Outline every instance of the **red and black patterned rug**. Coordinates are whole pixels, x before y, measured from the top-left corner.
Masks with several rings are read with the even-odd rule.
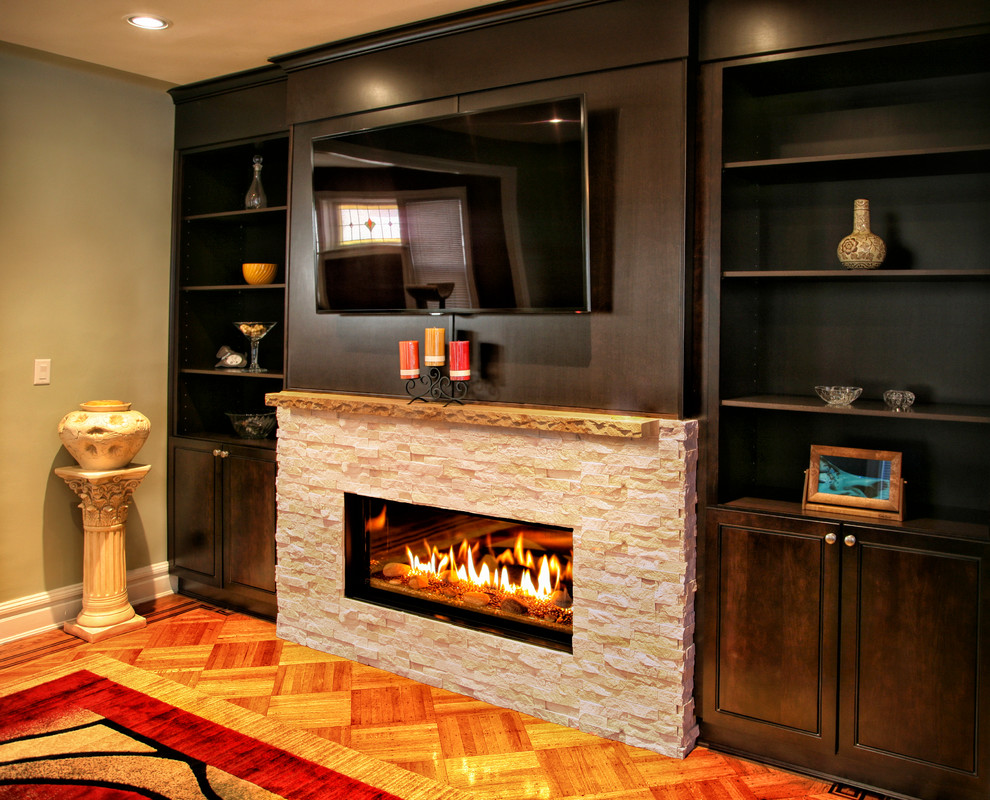
[[[198,694],[182,686],[102,656],[93,656],[4,688],[0,703],[0,798],[23,800],[124,800],[173,798],[179,800],[309,800],[466,800],[466,794],[330,742],[286,727],[231,704]]]
[[[101,655],[92,655],[45,673],[0,688],[0,800],[222,800],[470,800],[465,793],[241,708]],[[835,783],[828,794],[848,800],[888,800],[882,795]]]

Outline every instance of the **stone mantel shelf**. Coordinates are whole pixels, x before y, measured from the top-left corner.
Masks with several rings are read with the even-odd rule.
[[[634,415],[577,409],[520,406],[470,402],[463,405],[420,402],[410,403],[406,398],[400,398],[288,390],[266,395],[266,403],[270,406],[396,418],[447,422],[506,428],[538,430],[634,439],[658,436],[662,419],[677,419],[672,415]]]

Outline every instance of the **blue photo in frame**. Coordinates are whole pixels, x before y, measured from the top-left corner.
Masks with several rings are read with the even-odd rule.
[[[828,510],[869,516],[903,518],[903,481],[901,477],[902,456],[900,452],[868,450],[812,445],[810,465],[807,474],[804,507],[811,510]]]

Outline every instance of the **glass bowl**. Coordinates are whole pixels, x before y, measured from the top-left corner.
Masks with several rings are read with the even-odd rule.
[[[823,400],[830,406],[848,406],[859,397],[862,391],[862,387],[844,386],[816,386],[815,390],[819,397]]]
[[[905,390],[888,390],[883,393],[883,398],[886,406],[890,411],[900,412],[909,411],[915,400],[915,395],[911,391]]]
[[[241,413],[225,412],[238,436],[247,439],[263,439],[268,437],[274,429],[276,424],[276,412],[249,413]]]

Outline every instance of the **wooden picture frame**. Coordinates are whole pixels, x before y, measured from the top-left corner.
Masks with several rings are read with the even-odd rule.
[[[802,507],[807,510],[843,513],[885,519],[903,520],[904,499],[902,473],[902,454],[898,452],[812,445],[809,468],[806,472],[805,487]]]

